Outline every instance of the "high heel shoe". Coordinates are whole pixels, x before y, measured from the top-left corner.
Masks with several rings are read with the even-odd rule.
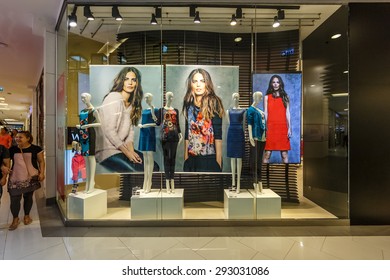
[[[12,231],[16,229],[20,223],[19,218],[13,218],[12,224],[9,226],[9,231]]]
[[[33,220],[32,219],[29,215],[25,215],[27,216],[24,216],[24,225],[28,225],[32,223]]]

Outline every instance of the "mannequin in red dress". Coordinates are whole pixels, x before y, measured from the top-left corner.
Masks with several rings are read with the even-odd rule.
[[[266,95],[264,99],[264,111],[266,119],[266,140],[265,151],[263,159],[263,163],[269,163],[272,151],[280,151],[283,164],[284,163],[288,163],[288,150],[290,150],[290,139],[292,135],[292,132],[290,120],[290,105],[288,96],[284,89],[284,83],[281,77],[277,75],[273,75],[270,80]]]

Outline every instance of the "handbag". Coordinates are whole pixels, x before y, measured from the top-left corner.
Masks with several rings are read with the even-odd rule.
[[[33,175],[32,177],[28,169],[27,165],[22,149],[20,149],[21,151],[22,156],[28,175],[29,178],[27,180],[14,182],[12,180],[8,180],[8,185],[7,185],[10,195],[18,195],[29,192],[34,191],[40,188],[41,188],[41,184],[39,180],[39,175]]]

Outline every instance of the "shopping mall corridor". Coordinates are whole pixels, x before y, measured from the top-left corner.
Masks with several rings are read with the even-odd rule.
[[[195,228],[183,227],[169,228],[147,227],[143,228],[125,227],[64,227],[60,219],[59,213],[55,206],[48,207],[44,205],[43,200],[38,191],[32,212],[33,224],[26,226],[22,223],[15,231],[8,231],[8,225],[12,219],[9,209],[9,196],[4,188],[0,211],[0,259],[9,260],[23,259],[90,260],[104,259],[113,260],[171,260],[175,259],[186,260],[302,260],[390,260],[390,226],[290,226],[228,227],[213,227]]]

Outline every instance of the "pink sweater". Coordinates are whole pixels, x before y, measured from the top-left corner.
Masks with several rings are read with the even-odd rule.
[[[134,138],[134,127],[131,123],[130,117],[131,105],[127,108],[125,107],[121,93],[115,92],[111,92],[104,100],[102,104],[98,109],[100,118],[101,126],[96,128],[96,158],[98,162],[100,162],[113,155],[120,153],[119,147],[124,144],[129,142],[133,142]]]

